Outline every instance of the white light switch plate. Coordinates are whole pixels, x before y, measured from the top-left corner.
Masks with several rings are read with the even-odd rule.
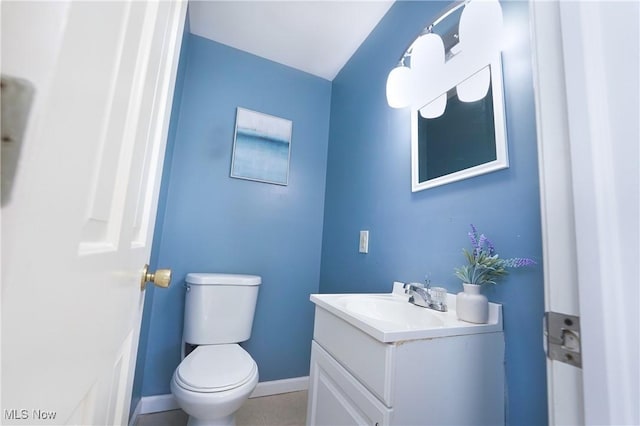
[[[367,230],[361,230],[360,233],[359,248],[359,252],[362,253],[368,253],[369,237],[369,231]]]

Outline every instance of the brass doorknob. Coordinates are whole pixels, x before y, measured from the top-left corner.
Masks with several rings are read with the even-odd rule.
[[[154,272],[148,272],[149,265],[145,264],[142,272],[141,281],[141,290],[144,290],[146,282],[153,282],[156,286],[166,288],[170,285],[171,277],[171,269],[159,269]]]

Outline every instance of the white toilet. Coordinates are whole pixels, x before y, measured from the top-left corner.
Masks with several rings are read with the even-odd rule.
[[[235,413],[254,390],[258,382],[258,370],[254,359],[237,344],[250,338],[261,277],[252,275],[191,273],[186,276],[185,310],[182,352],[182,361],[175,371],[171,383],[171,390],[180,407],[189,415],[188,426],[220,426],[235,425]]]

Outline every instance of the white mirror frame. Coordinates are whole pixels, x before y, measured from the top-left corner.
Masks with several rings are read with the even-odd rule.
[[[499,170],[504,169],[509,167],[508,158],[508,151],[506,135],[506,125],[504,109],[503,84],[502,77],[502,63],[499,55],[495,60],[490,63],[491,81],[492,86],[493,102],[494,125],[496,152],[496,160],[465,169],[419,183],[418,127],[418,118],[419,110],[411,108],[411,159],[412,193],[476,176]]]

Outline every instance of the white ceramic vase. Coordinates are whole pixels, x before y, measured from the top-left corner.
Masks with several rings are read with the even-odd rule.
[[[456,311],[458,319],[464,321],[472,323],[483,324],[488,322],[489,305],[488,305],[488,298],[480,293],[481,285],[463,283],[464,291],[457,294],[456,299]]]

